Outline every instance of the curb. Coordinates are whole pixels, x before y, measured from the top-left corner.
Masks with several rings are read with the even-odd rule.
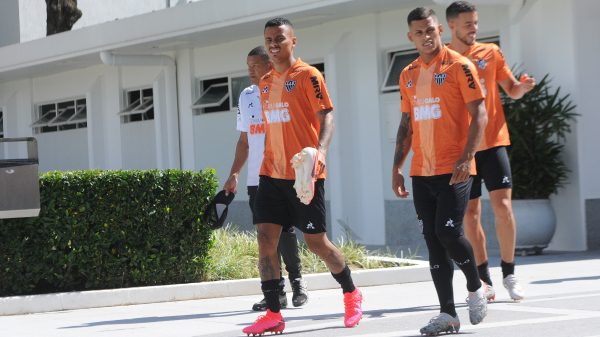
[[[219,281],[170,285],[73,292],[9,297],[0,298],[0,316],[7,315],[14,315],[104,307],[191,300],[261,294],[259,277],[251,279]],[[370,257],[387,261],[410,263],[410,266],[351,271],[355,285],[362,287],[427,281],[431,280],[428,262],[416,260]],[[302,276],[307,282],[309,291],[339,288],[339,284],[333,279],[330,273],[319,273]],[[286,291],[290,291],[289,287],[286,283]]]

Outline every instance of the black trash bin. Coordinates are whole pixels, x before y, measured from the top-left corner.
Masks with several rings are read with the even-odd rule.
[[[40,198],[38,168],[37,142],[35,138],[31,137],[23,138],[0,138],[0,145],[9,142],[27,142],[27,151],[28,155],[26,159],[0,159],[0,218],[12,218],[35,217],[39,215],[40,209]]]

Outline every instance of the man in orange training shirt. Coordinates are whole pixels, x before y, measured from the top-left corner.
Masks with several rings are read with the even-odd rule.
[[[392,187],[395,194],[402,199],[408,197],[401,168],[412,146],[413,154],[410,171],[413,187],[413,199],[419,223],[428,249],[431,274],[440,304],[440,313],[419,330],[421,334],[436,335],[442,332],[459,332],[460,322],[455,308],[453,292],[453,261],[458,265],[467,280],[469,317],[472,324],[479,324],[487,314],[484,284],[480,281],[473,255],[472,247],[463,235],[462,223],[475,169],[473,159],[487,122],[487,116],[483,101],[484,95],[474,66],[468,59],[444,46],[441,39],[442,27],[432,9],[419,7],[410,12],[407,19],[409,28],[408,37],[421,55],[403,70],[400,76],[401,106],[402,115],[397,137],[392,174]]]
[[[512,176],[506,148],[510,143],[508,130],[497,84],[501,86],[507,95],[514,99],[518,99],[535,87],[535,80],[525,74],[518,82],[506,64],[500,48],[496,44],[475,42],[478,28],[478,17],[475,6],[465,1],[457,1],[448,6],[445,14],[452,33],[452,39],[449,47],[467,57],[474,63],[486,94],[485,102],[488,115],[488,125],[475,158],[478,175],[474,178],[464,220],[466,236],[472,245],[480,277],[487,285],[486,296],[489,301],[494,301],[495,295],[489,271],[485,236],[481,223],[481,187],[483,179],[489,192],[490,201],[495,217],[496,233],[500,248],[503,284],[512,299],[517,301],[524,298],[524,292],[514,274],[515,265],[516,225],[511,206]]]
[[[324,162],[333,132],[333,107],[322,74],[315,68],[295,57],[293,51],[297,41],[292,23],[284,18],[275,18],[266,23],[264,31],[265,44],[274,68],[259,81],[263,118],[266,124],[265,149],[255,204],[255,221],[258,230],[259,262],[261,285],[268,307],[266,315],[260,317],[251,325],[242,330],[247,334],[261,334],[267,332],[282,332],[285,327],[278,300],[279,264],[277,253],[277,245],[283,225],[290,224],[302,231],[308,248],[322,259],[343,290],[345,310],[344,325],[349,328],[357,325],[362,317],[362,293],[353,284],[351,273],[340,250],[330,242],[326,235],[324,181],[326,175]],[[291,158],[307,146],[317,150],[314,195],[308,206],[299,200],[294,189],[295,172],[291,165]]]

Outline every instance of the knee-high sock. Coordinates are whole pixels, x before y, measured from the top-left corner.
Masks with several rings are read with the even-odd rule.
[[[470,244],[463,235],[454,236],[450,235],[446,235],[444,236],[438,236],[439,240],[446,249],[450,257],[459,267],[465,276],[467,283],[467,287],[468,291],[473,292],[481,287],[481,281],[477,269],[472,248]]]
[[[456,317],[456,313],[453,295],[452,279],[453,277],[453,265],[444,247],[436,236],[432,234],[430,235],[426,234],[425,239],[429,254],[430,270],[440,305],[440,311]]]
[[[274,280],[261,281],[261,288],[263,292],[269,310],[275,313],[280,311],[281,307],[279,300],[279,287],[280,279],[272,279]]]

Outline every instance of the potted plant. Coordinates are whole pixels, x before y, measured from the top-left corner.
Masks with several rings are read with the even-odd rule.
[[[508,149],[513,175],[513,209],[517,224],[517,251],[524,254],[531,252],[538,254],[547,247],[554,234],[556,223],[556,218],[548,197],[557,191],[568,179],[569,169],[563,160],[562,156],[566,134],[571,131],[571,124],[577,115],[569,94],[563,94],[559,87],[555,89],[551,88],[549,75],[547,73],[534,89],[518,100],[513,100],[504,94],[502,99],[512,145]]]

